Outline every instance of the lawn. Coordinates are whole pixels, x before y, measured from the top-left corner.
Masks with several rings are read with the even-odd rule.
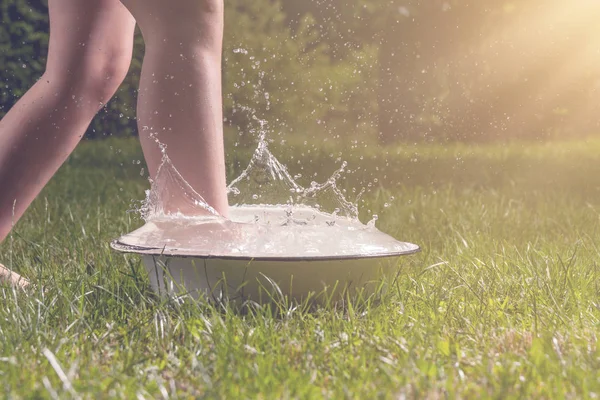
[[[294,174],[321,181],[345,159],[349,169],[342,184],[349,194],[363,186],[369,188],[360,205],[363,221],[378,213],[378,227],[397,238],[422,245],[422,253],[404,258],[399,264],[400,275],[375,301],[360,301],[314,309],[295,308],[288,304],[241,310],[200,301],[177,304],[152,295],[139,258],[116,253],[109,248],[109,241],[142,225],[138,216],[130,211],[147,187],[141,152],[135,140],[114,139],[83,143],[55,177],[0,248],[0,260],[38,283],[38,289],[27,295],[5,287],[0,289],[0,390],[6,398],[329,398],[597,398],[600,394],[600,267],[600,140],[480,145],[411,145],[383,148],[346,141],[344,145],[332,143],[273,143],[273,150]],[[248,149],[228,154],[230,178],[249,161]]]

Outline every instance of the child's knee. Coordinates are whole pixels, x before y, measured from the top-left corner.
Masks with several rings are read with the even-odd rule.
[[[128,72],[131,61],[131,53],[125,49],[113,48],[109,46],[105,49],[94,49],[71,61],[65,59],[63,64],[56,63],[47,66],[45,75],[57,85],[60,93],[83,100],[96,108],[108,102],[123,81]]]
[[[108,54],[104,54],[100,56],[96,55],[93,59],[87,61],[90,63],[86,66],[89,80],[86,83],[86,89],[103,103],[107,103],[117,90],[125,78],[129,69],[131,61],[131,54],[117,51]]]

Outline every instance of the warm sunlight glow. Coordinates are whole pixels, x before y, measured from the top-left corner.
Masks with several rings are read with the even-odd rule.
[[[480,97],[494,97],[510,88],[509,93],[502,94],[509,98],[510,105],[500,111],[519,121],[534,125],[537,111],[550,109],[559,118],[566,119],[573,125],[586,118],[598,108],[596,103],[600,103],[598,74],[600,63],[600,2],[595,0],[577,0],[572,2],[552,1],[525,5],[515,1],[505,3],[503,25],[490,27],[490,33],[479,42],[479,50],[471,53],[466,59],[466,63],[482,63],[487,66],[487,73],[483,73],[478,86],[472,90]],[[592,86],[594,97],[577,95],[579,90],[588,89]]]

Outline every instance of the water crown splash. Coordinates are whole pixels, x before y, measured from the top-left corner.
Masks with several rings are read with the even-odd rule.
[[[146,198],[142,201],[140,206],[137,210],[143,219],[147,222],[154,219],[177,218],[205,218],[209,217],[222,218],[218,212],[203,199],[183,177],[177,170],[167,154],[167,146],[159,141],[155,135],[150,134],[159,147],[162,154],[162,159],[157,171],[154,179],[149,179],[150,183],[150,189],[146,191]]]
[[[322,211],[326,208],[330,208],[330,213],[334,216],[346,217],[358,221],[358,205],[348,201],[337,186],[337,182],[345,171],[347,163],[343,162],[341,167],[328,179],[323,183],[311,182],[310,187],[304,188],[295,180],[284,165],[270,152],[266,135],[266,121],[259,121],[261,127],[258,144],[247,168],[235,179],[228,186],[231,203],[236,205],[249,204],[274,205],[288,205],[292,211],[294,206],[306,206]]]

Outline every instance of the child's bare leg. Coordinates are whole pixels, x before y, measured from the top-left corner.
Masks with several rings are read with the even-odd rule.
[[[140,27],[145,41],[146,49],[141,78],[137,113],[140,138],[151,176],[155,176],[162,159],[159,147],[152,136],[167,146],[167,154],[186,181],[214,208],[223,215],[227,216],[227,204],[223,140],[221,77],[221,60],[223,25],[223,0],[123,0],[132,13]],[[161,199],[167,203],[168,211],[193,212],[186,208],[181,191],[173,187],[168,199]]]
[[[19,101],[0,122],[0,242],[6,237],[11,228],[78,143],[96,113],[112,96],[126,75],[131,59],[133,34],[135,22],[128,10],[117,0],[49,0],[50,25],[51,33],[46,71],[42,77]]]

